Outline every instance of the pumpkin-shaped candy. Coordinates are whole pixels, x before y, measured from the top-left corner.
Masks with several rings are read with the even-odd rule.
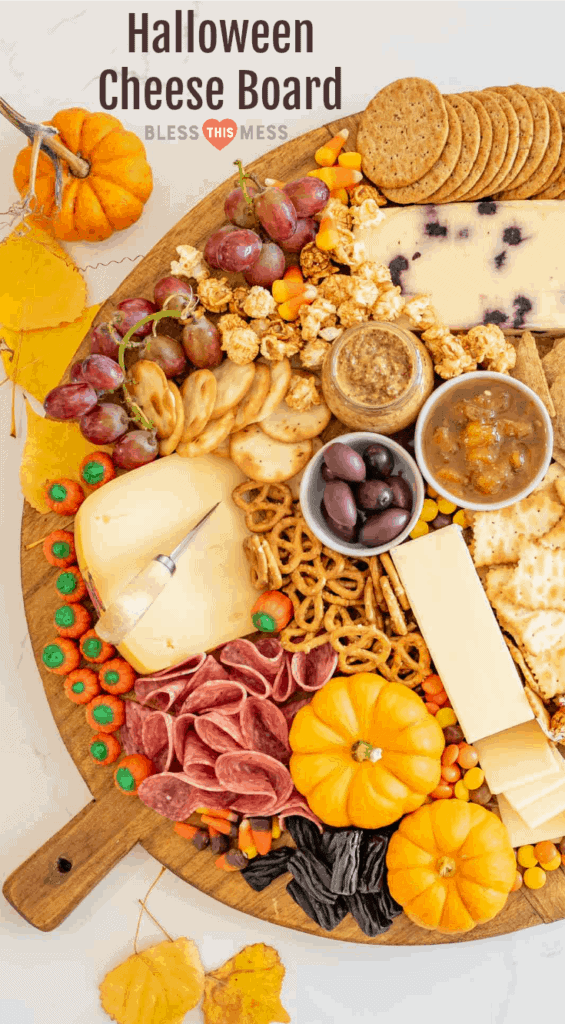
[[[143,144],[135,133],[126,131],[118,119],[105,112],[92,113],[82,108],[71,108],[58,112],[48,124],[56,128],[62,143],[89,165],[86,177],[77,177],[63,157],[61,163],[63,178],[61,204],[57,204],[55,192],[55,170],[53,162],[45,152],[40,151],[35,182],[36,201],[34,209],[42,219],[48,219],[50,229],[56,237],[68,241],[98,241],[108,238],[114,231],[126,228],[137,221],[152,190],[152,176]],[[28,192],[32,149],[30,145],[17,155],[13,173],[15,184],[22,197]]]
[[[495,917],[504,906],[515,881],[516,861],[506,829],[497,816],[480,805],[456,800],[441,800],[430,803],[404,818],[390,841],[387,853],[388,883],[391,894],[411,920],[422,927],[448,934],[464,933]]]
[[[418,695],[403,684],[389,682],[374,673],[361,673],[348,677],[335,677],[315,694],[311,702],[297,713],[288,738],[292,751],[290,770],[296,787],[307,799],[310,807],[324,823],[334,826],[354,826],[371,829],[387,825],[422,805],[426,796],[439,784],[441,768],[440,759],[444,746],[443,732]]]

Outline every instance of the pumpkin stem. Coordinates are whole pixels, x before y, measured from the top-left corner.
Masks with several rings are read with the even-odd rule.
[[[361,762],[365,760],[369,760],[373,748],[368,742],[360,740],[354,744],[351,751],[353,759],[358,762]]]
[[[61,140],[56,129],[52,126],[30,122],[11,107],[4,99],[0,97],[0,113],[17,128],[26,135],[32,143],[39,134],[41,139],[40,148],[47,152],[51,159],[58,158],[64,159],[69,166],[71,173],[80,178],[86,178],[90,171],[90,163],[67,148]],[[30,178],[30,189],[32,184]]]
[[[456,862],[451,856],[444,856],[439,858],[437,864],[437,871],[442,878],[450,878],[454,876],[456,872]]]

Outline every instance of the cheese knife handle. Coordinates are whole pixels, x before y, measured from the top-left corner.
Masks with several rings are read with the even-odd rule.
[[[102,639],[116,646],[128,635],[152,605],[169,581],[175,570],[175,563],[167,556],[160,555],[151,561],[129,582],[99,619],[95,627],[97,635]]]

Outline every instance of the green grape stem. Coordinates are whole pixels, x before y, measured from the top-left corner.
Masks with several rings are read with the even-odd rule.
[[[244,172],[241,160],[235,160],[234,165],[238,167],[239,177],[239,184],[241,189],[243,193],[244,198],[247,204],[253,209],[253,202],[247,191],[246,184],[245,185],[246,178],[250,178],[250,176]]]
[[[165,318],[177,317],[180,318],[182,314],[180,310],[176,310],[162,309],[143,318],[131,327],[123,338],[119,346],[118,353],[118,362],[125,375],[127,371],[125,365],[125,350],[136,345],[132,339],[141,326]],[[152,422],[144,416],[138,405],[132,400],[127,391],[125,383],[122,388],[125,401],[129,408],[135,421],[140,423],[146,430],[153,430],[154,426]]]

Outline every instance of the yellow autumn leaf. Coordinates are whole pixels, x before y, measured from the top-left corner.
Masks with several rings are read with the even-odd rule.
[[[6,374],[16,383],[36,398],[39,402],[43,402],[48,392],[58,385],[64,373],[88,331],[100,306],[95,305],[86,309],[78,319],[67,325],[31,331],[15,331],[5,327],[0,327],[0,337],[11,351],[2,351],[2,358]]]
[[[218,969],[206,975],[205,981],[203,1009],[205,1024],[270,1024],[274,1022],[290,1023],[290,1018],[280,1001],[280,992],[285,970],[275,949],[260,943],[246,947]]]
[[[104,450],[111,454],[111,447],[92,444],[83,437],[76,422],[62,422],[45,419],[36,413],[27,402],[27,435],[20,468],[20,481],[24,496],[35,510],[41,513],[46,513],[50,511],[45,499],[45,488],[48,481],[60,478],[79,480],[79,466],[83,458],[95,451]]]
[[[36,225],[23,224],[19,226],[0,246],[0,324],[16,331],[39,330],[72,322],[82,315],[86,302],[86,284],[74,262],[52,235]]]
[[[193,941],[182,937],[172,941],[166,940],[139,953],[134,954],[105,976],[100,986],[101,1006],[117,1024],[181,1024],[187,1012],[197,1005],[201,998],[204,985],[204,974],[197,947]]]

